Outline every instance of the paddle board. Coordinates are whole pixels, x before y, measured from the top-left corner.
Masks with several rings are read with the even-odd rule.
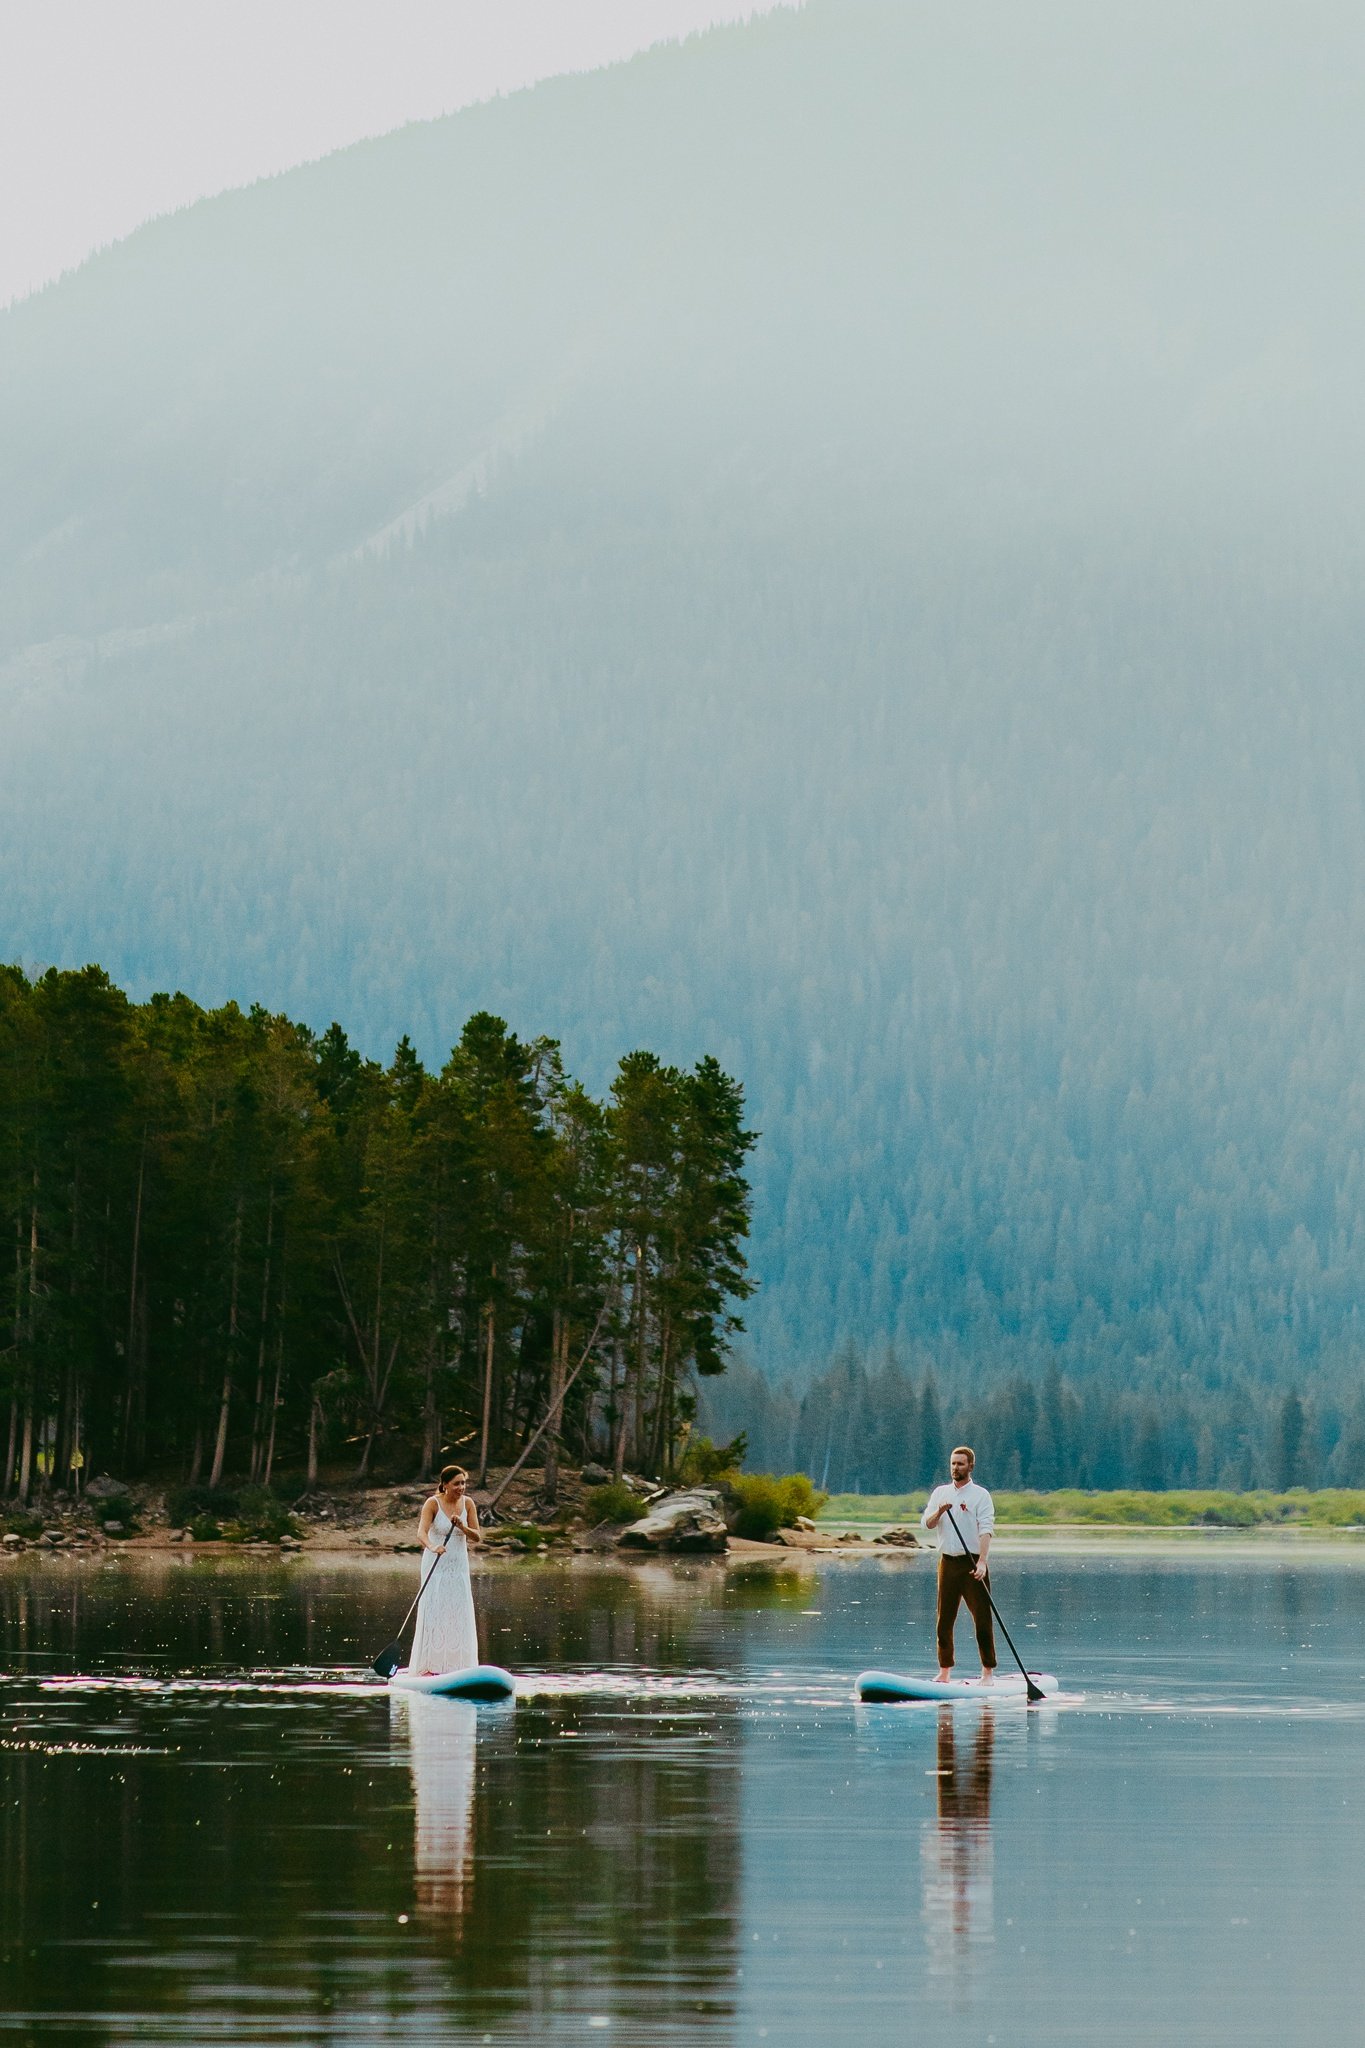
[[[436,1674],[417,1674],[405,1668],[395,1671],[389,1679],[390,1687],[428,1695],[445,1696],[477,1701],[504,1700],[515,1696],[515,1681],[512,1675],[500,1667],[482,1664],[466,1669]]]
[[[1026,1684],[1023,1675],[999,1673],[990,1685],[983,1685],[980,1679],[956,1679],[945,1682],[876,1670],[863,1672],[855,1682],[858,1698],[870,1702],[985,1700],[997,1699],[1013,1701],[1026,1699]],[[1058,1681],[1051,1674],[1031,1674],[1035,1684],[1046,1696],[1058,1691]]]

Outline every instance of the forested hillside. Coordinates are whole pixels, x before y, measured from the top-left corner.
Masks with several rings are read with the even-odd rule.
[[[978,1453],[977,1475],[991,1487],[1085,1490],[1199,1488],[1245,1489],[1358,1486],[1365,1480],[1365,1390],[1357,1383],[1340,1391],[1316,1381],[1305,1397],[1295,1385],[1276,1392],[1236,1370],[1211,1381],[1192,1375],[1135,1374],[1127,1383],[1103,1373],[1069,1382],[1052,1363],[1038,1384],[1019,1372],[989,1385],[969,1370],[944,1380],[929,1369],[918,1379],[893,1351],[871,1364],[847,1346],[831,1365],[804,1384],[772,1381],[743,1360],[701,1388],[700,1426],[728,1445],[743,1436],[747,1460],[759,1469],[805,1471],[820,1486],[845,1494],[896,1495],[942,1482],[952,1444],[967,1440]]]
[[[461,1452],[477,1472],[537,1448],[551,1496],[559,1450],[666,1468],[695,1411],[695,1379],[720,1372],[750,1286],[744,1257],[749,1206],[742,1090],[707,1056],[685,1073],[640,1050],[622,1059],[605,1103],[568,1078],[553,1040],[523,1042],[487,1012],[472,1016],[439,1072],[427,1071],[404,1036],[387,1066],[361,1057],[337,1023],[320,1035],[260,1008],[204,1010],[182,994],[135,1006],[94,967],[38,979],[0,969],[0,1227],[15,1256],[0,1316],[0,1426],[8,1426],[0,1494],[98,1469],[171,1471],[216,1489],[227,1471],[269,1488],[278,1465],[315,1481],[322,1457],[403,1476]]]
[[[1284,1389],[1301,1383],[1341,1436],[1360,1386],[1365,1285],[1365,834],[1359,265],[1365,24],[1323,4],[1247,32],[1240,9],[948,8],[820,2],[390,138],[156,224],[0,321],[0,954],[31,965],[101,959],[140,999],[166,987],[349,1028],[386,1065],[402,1033],[437,1067],[470,1012],[495,1011],[527,1042],[548,1031],[598,1095],[633,1045],[684,1068],[702,1045],[745,1080],[757,1146],[748,1354],[772,1376],[824,1372],[845,1341],[962,1401],[1049,1379],[1121,1404],[1131,1463],[1148,1399],[1173,1416],[1164,1469],[1192,1476],[1205,1424],[1270,1463]],[[1299,111],[1293,154],[1280,147],[1287,95]]]

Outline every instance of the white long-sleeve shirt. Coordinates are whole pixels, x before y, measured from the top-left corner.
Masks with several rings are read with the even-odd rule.
[[[949,1483],[936,1487],[931,1494],[921,1519],[927,1529],[929,1514],[946,1502],[953,1508],[953,1521],[945,1513],[934,1529],[940,1549],[950,1555],[961,1554],[964,1544],[970,1554],[979,1556],[982,1534],[993,1534],[995,1522],[993,1501],[989,1492],[972,1480],[962,1487]]]

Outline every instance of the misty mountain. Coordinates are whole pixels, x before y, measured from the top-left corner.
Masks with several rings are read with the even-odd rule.
[[[757,1127],[750,1353],[778,1370],[888,1340],[940,1382],[1060,1369],[1126,1386],[1358,1381],[1365,1285],[1365,840],[1361,550],[1365,23],[1340,6],[1249,18],[1243,9],[944,8],[829,0],[417,127],[163,219],[0,319],[0,953],[26,962],[99,960],[137,993],[179,985],[207,1004],[235,995],[348,1029],[384,1057],[404,1029],[436,1060],[474,1009],[556,1032],[591,1087],[637,1042],[686,1065],[709,1052],[744,1080]]]

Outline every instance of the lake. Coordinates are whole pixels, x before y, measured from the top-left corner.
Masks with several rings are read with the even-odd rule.
[[[759,1565],[499,1565],[476,1579],[485,1655],[525,1675],[527,1695],[499,1709],[389,1696],[364,1670],[407,1604],[413,1559],[17,1558],[0,1569],[1,2039],[25,2042],[815,2044],[1180,2043],[1193,2047],[1359,2040],[1365,1988],[1365,1549],[1263,1550],[1176,1546],[1008,1547],[998,1554],[996,1595],[1026,1657],[1084,1698],[1066,1706],[857,1708],[850,1684],[866,1665],[930,1668],[932,1584],[928,1561],[873,1558]]]

